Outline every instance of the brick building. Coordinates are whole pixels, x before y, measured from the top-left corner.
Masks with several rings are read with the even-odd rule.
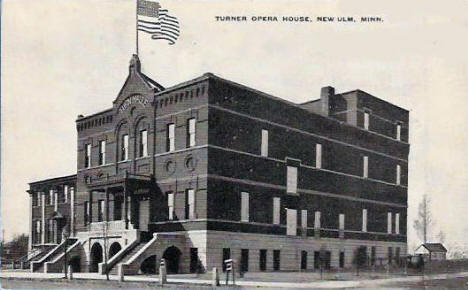
[[[323,87],[319,99],[301,104],[295,104],[207,73],[200,77],[165,89],[140,71],[139,57],[133,56],[130,62],[128,78],[109,109],[87,116],[77,116],[76,125],[78,134],[76,175],[31,183],[29,192],[31,199],[31,249],[38,249],[31,256],[31,268],[35,271],[58,272],[64,260],[63,252],[66,247],[76,270],[105,272],[102,252],[107,251],[109,259],[107,269],[113,272],[123,271],[128,274],[154,271],[156,259],[165,258],[170,272],[191,272],[221,267],[223,259],[234,258],[243,271],[311,270],[318,267],[320,252],[324,252],[325,266],[336,268],[351,266],[356,249],[364,246],[371,263],[383,258],[391,261],[406,253],[407,186],[408,182],[408,111],[359,90],[336,94],[333,87]],[[69,233],[70,238],[64,240],[62,232]]]

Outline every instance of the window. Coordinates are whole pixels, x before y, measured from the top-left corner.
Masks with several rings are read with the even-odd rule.
[[[85,168],[89,168],[91,165],[91,144],[86,144],[85,147]]]
[[[53,243],[54,241],[54,221],[53,219],[49,219],[48,222],[48,241],[49,243]]]
[[[339,266],[340,268],[344,268],[345,260],[345,254],[342,250],[339,255]]]
[[[280,250],[273,250],[273,270],[275,271],[279,271],[280,269]]]
[[[116,196],[114,199],[114,219],[115,221],[123,219],[122,218],[122,214],[123,198],[120,196]]]
[[[393,249],[392,247],[388,247],[388,264],[392,264],[393,256]]]
[[[190,147],[192,147],[196,145],[196,119],[194,118],[189,118],[187,122],[187,148]]]
[[[287,212],[287,230],[286,234],[289,235],[293,236],[297,235],[297,210],[293,209],[287,209],[286,214]]]
[[[307,210],[301,210],[301,228],[306,229],[308,227],[307,214]]]
[[[387,214],[387,233],[390,234],[392,233],[392,214],[393,213],[389,212]]]
[[[104,165],[106,161],[105,162],[106,156],[106,141],[102,140],[103,141],[99,141],[99,165]]]
[[[129,137],[127,134],[122,136],[121,145],[121,156],[120,160],[123,161],[124,161],[128,160],[129,146]]]
[[[248,272],[249,268],[248,266],[249,262],[249,250],[247,249],[241,249],[241,259],[240,263],[241,268],[241,272]]]
[[[98,220],[99,222],[103,221],[104,217],[105,205],[105,201],[103,200],[98,200]]]
[[[401,123],[397,123],[396,128],[396,138],[397,140],[401,140]]]
[[[370,115],[368,111],[365,111],[364,114],[364,128],[365,130],[369,130],[369,121]]]
[[[38,243],[40,242],[41,228],[41,222],[42,221],[38,220],[36,222],[35,234],[36,232],[35,242]]]
[[[247,192],[241,192],[241,221],[244,222],[249,222],[249,193]]]
[[[307,251],[301,251],[301,270],[307,270]]]
[[[147,140],[148,142],[147,134],[147,130],[141,130],[139,134],[139,157],[144,157],[148,156],[148,151]]]
[[[398,213],[396,213],[395,218],[395,234],[400,234],[400,214]]]
[[[38,192],[37,195],[37,206],[41,206],[42,204],[42,192]]]
[[[287,192],[290,193],[297,193],[297,167],[289,166],[287,166]]]
[[[68,202],[69,188],[69,186],[68,185],[64,185],[64,189],[63,196],[64,197],[63,202],[66,203]]]
[[[168,200],[168,218],[169,220],[173,220],[174,218],[174,195],[173,193],[169,193],[167,194]]]
[[[54,190],[50,190],[49,193],[49,205],[54,205]]]
[[[363,176],[364,178],[368,178],[368,156],[363,156]]]
[[[195,203],[195,192],[193,189],[189,189],[187,190],[188,208],[188,218],[190,219],[194,219],[196,218]]]
[[[90,213],[90,210],[89,203],[90,202],[86,201],[84,203],[84,225],[87,225],[90,221],[89,217]]]
[[[167,125],[167,151],[170,152],[174,151],[175,149],[175,124],[172,123]]]
[[[315,167],[320,169],[321,167],[322,169],[322,144],[316,144],[316,152]]]
[[[342,231],[345,229],[345,215],[343,214],[339,214],[339,230]]]
[[[316,211],[315,213],[314,226],[315,229],[320,229],[321,227],[321,213],[320,211]]]
[[[268,134],[269,134],[268,130],[262,129],[261,142],[261,156],[267,157],[268,155],[268,144],[269,138]]]
[[[396,247],[395,252],[395,259],[398,265],[402,264],[401,263],[400,256],[400,247]]]
[[[266,271],[267,255],[267,250],[265,249],[260,249],[259,265],[260,271]]]
[[[396,184],[399,185],[401,184],[401,167],[402,166],[398,165],[396,167]]]
[[[367,232],[367,209],[363,209],[362,212],[362,230],[363,232]]]
[[[274,197],[273,200],[273,224],[280,224],[280,198],[278,197]]]
[[[375,265],[376,257],[376,246],[372,246],[371,249],[371,264],[372,266]]]

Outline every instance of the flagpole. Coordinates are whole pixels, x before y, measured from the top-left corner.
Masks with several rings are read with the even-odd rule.
[[[136,0],[136,15],[135,13],[136,17],[136,53],[137,57],[139,53],[139,48],[138,41],[139,37],[138,36],[138,0]]]

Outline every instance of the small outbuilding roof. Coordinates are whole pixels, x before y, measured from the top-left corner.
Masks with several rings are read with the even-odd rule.
[[[422,247],[426,248],[429,252],[447,252],[447,249],[440,243],[425,243],[418,247],[418,249]]]

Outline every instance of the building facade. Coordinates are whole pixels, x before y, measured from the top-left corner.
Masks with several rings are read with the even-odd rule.
[[[31,248],[37,249],[49,245],[56,246],[31,259],[31,268],[36,271],[57,272],[64,259],[62,252],[67,249],[77,271],[123,271],[128,274],[154,271],[156,259],[165,258],[170,272],[195,272],[223,266],[222,260],[234,258],[242,271],[295,271],[317,269],[321,259],[328,268],[351,267],[356,250],[364,247],[371,263],[384,260],[391,263],[406,252],[407,187],[408,183],[408,111],[359,90],[337,94],[331,86],[322,88],[320,98],[303,104],[295,104],[208,73],[198,78],[167,88],[163,87],[142,73],[138,56],[132,56],[128,77],[111,108],[92,115],[77,117],[77,175],[31,183],[29,192],[31,199]],[[105,256],[109,257],[107,263],[102,263]]]

